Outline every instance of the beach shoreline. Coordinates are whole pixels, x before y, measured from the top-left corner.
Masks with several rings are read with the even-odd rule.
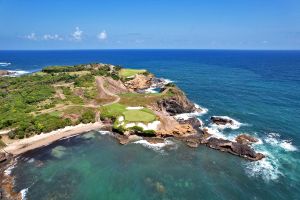
[[[99,129],[103,127],[104,125],[100,122],[94,122],[96,123],[80,124],[73,126],[69,126],[47,133],[43,133],[39,135],[35,135],[31,137],[23,139],[16,140],[11,143],[6,144],[7,146],[2,149],[5,152],[14,155],[12,156],[17,156],[31,150],[46,146],[56,141],[66,138],[70,137],[90,131]]]

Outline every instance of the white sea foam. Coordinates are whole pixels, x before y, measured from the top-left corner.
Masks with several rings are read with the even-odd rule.
[[[282,174],[279,169],[279,164],[277,159],[272,156],[273,155],[268,152],[262,152],[262,153],[267,156],[261,160],[253,162],[247,162],[246,167],[246,173],[251,177],[260,177],[266,181],[270,181],[278,179]]]
[[[26,196],[28,192],[28,188],[24,188],[26,189],[23,189],[20,191],[21,197],[22,200],[26,200],[27,199]]]
[[[208,109],[201,107],[197,104],[195,104],[195,106],[196,108],[201,110],[202,111],[197,111],[189,113],[185,113],[179,114],[174,116],[175,119],[179,120],[179,119],[183,120],[187,120],[191,118],[201,116],[207,113],[208,111]]]
[[[7,70],[11,73],[13,73],[7,76],[14,77],[19,76],[30,73],[30,72],[22,70]]]
[[[154,87],[151,87],[149,88],[148,88],[144,90],[146,94],[147,93],[154,94],[154,93],[158,93],[158,91],[154,90],[158,88]]]
[[[280,134],[276,133],[269,133],[268,135],[257,143],[254,144],[256,150],[266,155],[266,158],[259,161],[247,163],[246,167],[246,171],[249,176],[262,177],[266,181],[272,181],[277,179],[281,176],[287,175],[282,173],[281,168],[284,163],[289,162],[292,158],[286,153],[291,151],[295,151],[299,150],[293,145],[291,141],[285,140],[280,139]]]
[[[163,148],[167,146],[175,146],[177,145],[173,142],[169,140],[165,140],[164,142],[160,143],[151,143],[146,140],[139,140],[132,143],[136,144],[140,144],[145,147],[161,153],[165,153],[164,152]]]
[[[265,139],[265,142],[273,146],[280,147],[286,151],[296,151],[299,149],[291,143],[293,142],[289,140],[284,140],[280,139],[280,134],[276,133],[269,133]]]
[[[11,65],[11,63],[9,62],[0,62],[0,66],[6,67],[7,66]]]
[[[14,164],[10,166],[4,171],[4,175],[9,176],[11,175],[13,169],[15,168],[16,164],[17,163]]]
[[[215,127],[222,130],[227,129],[231,129],[235,130],[240,128],[240,127],[245,124],[243,124],[234,119],[227,116],[212,116],[214,117],[218,117],[228,120],[232,120],[233,123],[232,124],[228,123],[224,125],[218,125],[214,123],[211,124],[212,127]]]
[[[220,131],[216,128],[214,127],[204,127],[206,128],[208,133],[212,135],[209,137],[212,137],[224,139],[228,139],[228,137],[226,136]]]
[[[102,135],[111,135],[113,133],[109,131],[105,131],[101,130],[102,131],[97,131]]]

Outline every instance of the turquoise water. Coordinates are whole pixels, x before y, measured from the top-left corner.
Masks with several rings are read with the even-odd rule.
[[[240,133],[248,133],[261,139],[260,143],[254,148],[266,154],[267,158],[258,162],[249,162],[237,157],[202,147],[198,149],[190,149],[177,142],[162,149],[154,150],[139,144],[121,146],[109,136],[97,133],[89,139],[78,137],[54,144],[46,149],[33,152],[22,157],[13,172],[16,177],[16,191],[28,188],[27,199],[172,199],[298,199],[300,191],[300,157],[299,153],[300,143],[300,51],[216,51],[194,50],[116,50],[114,51],[22,51],[0,52],[0,62],[8,62],[12,64],[0,68],[15,70],[35,71],[46,65],[57,64],[73,64],[93,62],[102,62],[118,64],[128,67],[148,69],[159,77],[171,79],[184,90],[191,100],[208,109],[208,113],[199,117],[208,125],[210,116],[217,115],[228,116],[242,123],[239,129],[231,129],[219,130],[218,135],[227,138],[232,138]],[[43,165],[39,166],[41,160]]]

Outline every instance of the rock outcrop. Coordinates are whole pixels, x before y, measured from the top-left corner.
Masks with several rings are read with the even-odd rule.
[[[218,150],[231,153],[232,154],[240,156],[250,160],[255,161],[259,160],[265,157],[264,155],[260,153],[256,153],[251,147],[245,144],[240,144],[240,143],[222,139],[212,137],[205,141],[205,142],[208,147]]]
[[[203,132],[201,128],[202,124],[202,123],[198,118],[194,117],[193,118],[185,119],[187,120],[180,119],[177,121],[181,124],[190,124],[199,134],[203,134]]]
[[[241,144],[250,144],[255,143],[259,141],[258,139],[246,134],[240,134],[242,135],[238,135],[235,139],[235,141]]]
[[[152,79],[152,75],[148,75],[138,74],[134,76],[134,78],[124,83],[127,88],[132,90],[133,91],[144,89],[151,87],[152,83],[151,81]]]
[[[190,101],[188,99],[184,93],[179,89],[175,87],[170,87],[172,88],[166,88],[162,90],[163,93],[165,89],[166,90],[172,94],[171,97],[162,99],[157,102],[159,108],[166,111],[171,115],[175,115],[185,113],[190,113],[196,111],[197,109],[194,104]]]
[[[212,122],[218,125],[224,125],[229,124],[233,125],[234,123],[234,121],[233,120],[229,118],[216,116],[212,116],[211,119]]]
[[[7,70],[0,70],[0,76],[5,76],[14,74],[14,73]]]

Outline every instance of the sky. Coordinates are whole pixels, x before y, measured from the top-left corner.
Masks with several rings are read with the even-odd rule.
[[[165,0],[0,0],[0,50],[15,50],[19,49],[26,50],[69,49],[300,49],[300,0]]]

